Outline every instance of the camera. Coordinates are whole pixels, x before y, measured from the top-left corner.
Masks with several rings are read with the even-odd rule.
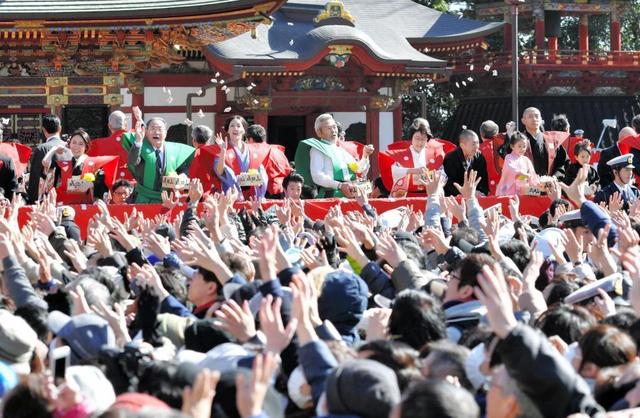
[[[152,355],[152,348],[147,346],[140,346],[135,343],[128,343],[122,348],[106,347],[101,350],[99,354],[99,362],[105,367],[105,375],[112,383],[117,394],[137,391],[139,379],[145,369],[153,362]]]

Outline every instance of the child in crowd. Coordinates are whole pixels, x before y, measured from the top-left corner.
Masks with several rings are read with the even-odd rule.
[[[500,181],[497,187],[496,195],[500,196],[509,195],[522,194],[522,190],[529,187],[536,186],[540,183],[536,174],[534,167],[530,159],[525,155],[528,145],[528,140],[524,134],[517,132],[511,138],[509,145],[511,152],[506,156]]]
[[[585,194],[590,195],[596,192],[599,188],[599,177],[595,168],[589,164],[591,157],[591,146],[590,142],[585,140],[574,145],[574,154],[577,162],[568,164],[565,176],[564,183],[568,185],[572,183],[575,179],[579,170],[585,165],[589,166],[589,171],[586,185],[585,186]]]

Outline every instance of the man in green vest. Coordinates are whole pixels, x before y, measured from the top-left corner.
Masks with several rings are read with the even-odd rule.
[[[133,111],[136,122],[135,133],[126,133],[122,135],[122,145],[128,152],[128,168],[137,182],[134,192],[136,197],[135,203],[161,203],[162,178],[173,173],[180,174],[187,173],[195,151],[193,147],[187,145],[171,142],[166,142],[167,128],[165,120],[156,116],[147,122],[146,129],[142,123],[142,113],[138,107],[133,107]]]
[[[369,157],[374,152],[374,147],[370,145],[365,146],[361,158],[357,160],[357,156],[348,151],[343,141],[339,140],[337,124],[331,114],[323,114],[317,117],[314,127],[319,139],[311,138],[301,141],[296,151],[295,160],[296,171],[304,177],[305,184],[318,187],[318,198],[345,197],[353,197],[355,189],[354,182],[358,176],[365,178],[370,166]]]

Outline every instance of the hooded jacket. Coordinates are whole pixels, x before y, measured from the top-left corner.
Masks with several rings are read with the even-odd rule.
[[[368,291],[367,284],[358,276],[350,272],[338,270],[327,275],[325,279],[321,295],[318,300],[319,315],[322,320],[329,320],[336,328],[346,343],[350,345],[355,343],[359,340],[356,327],[367,307]]]

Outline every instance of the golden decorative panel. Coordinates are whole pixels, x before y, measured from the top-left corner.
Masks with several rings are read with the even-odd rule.
[[[66,77],[47,77],[46,80],[46,85],[50,87],[56,87],[67,86],[68,84],[68,78]]]
[[[68,97],[64,95],[51,95],[47,96],[47,104],[51,106],[64,105],[68,104]]]

